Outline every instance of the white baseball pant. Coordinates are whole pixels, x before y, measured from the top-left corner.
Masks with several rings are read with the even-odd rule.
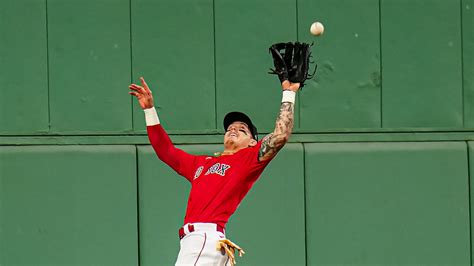
[[[225,238],[225,234],[216,230],[216,224],[210,223],[193,223],[194,231],[189,233],[188,225],[183,226],[185,235],[180,242],[180,249],[175,266],[201,265],[204,266],[223,266],[232,265],[227,254],[223,254],[216,249],[218,240]]]

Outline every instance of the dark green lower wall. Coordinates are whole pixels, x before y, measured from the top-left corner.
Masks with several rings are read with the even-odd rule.
[[[311,143],[289,143],[268,167],[250,192],[228,224],[227,236],[245,249],[247,254],[238,260],[239,265],[471,265],[470,185],[469,168],[474,164],[473,143],[461,141],[447,142]],[[159,161],[149,145],[51,145],[47,146],[0,146],[0,265],[173,265],[179,249],[177,230],[182,223],[190,186],[188,182]],[[190,153],[210,154],[221,149],[221,145],[207,144],[179,146]]]
[[[0,265],[130,265],[136,265],[138,260],[136,173],[136,150],[134,146],[32,146],[16,147],[2,146],[0,150],[0,234]]]
[[[439,142],[432,143],[345,143],[309,144],[305,146],[306,154],[306,209],[308,229],[307,238],[308,264],[313,265],[345,264],[360,265],[470,265],[469,184],[467,152],[466,142]]]

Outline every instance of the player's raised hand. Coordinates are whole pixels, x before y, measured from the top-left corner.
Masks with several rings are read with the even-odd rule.
[[[143,77],[140,77],[140,79],[142,86],[136,85],[137,84],[132,84],[128,87],[131,91],[129,93],[137,98],[140,105],[142,109],[146,109],[154,107],[154,105],[152,93]]]
[[[290,81],[286,80],[285,79],[282,83],[282,89],[285,90],[290,90],[296,92],[300,89],[300,83],[291,83]]]

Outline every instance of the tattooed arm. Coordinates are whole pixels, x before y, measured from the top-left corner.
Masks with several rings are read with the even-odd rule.
[[[273,158],[281,148],[285,145],[289,138],[292,132],[294,121],[294,102],[290,102],[282,101],[279,114],[277,118],[275,128],[273,132],[264,137],[259,152],[259,161],[267,160]],[[285,80],[282,84],[283,90],[288,90],[292,91],[297,92],[299,88],[300,83],[291,83]]]

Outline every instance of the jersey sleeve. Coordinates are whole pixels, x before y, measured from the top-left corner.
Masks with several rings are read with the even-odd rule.
[[[198,159],[198,156],[192,155],[187,153],[180,149],[175,147],[171,141],[168,135],[160,124],[151,126],[147,126],[148,137],[153,148],[159,159],[161,160],[169,166],[176,172],[184,177],[191,182],[195,164]]]
[[[261,161],[259,159],[259,151],[262,143],[261,139],[256,145],[252,147],[247,150],[248,154],[245,155],[246,160],[250,173],[248,176],[249,178],[254,179],[258,178],[259,176],[274,157],[267,160]]]

